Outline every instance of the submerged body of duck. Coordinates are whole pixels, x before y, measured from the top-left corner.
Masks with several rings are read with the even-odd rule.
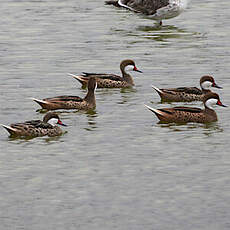
[[[160,89],[154,86],[152,86],[160,96],[162,101],[173,102],[186,102],[199,101],[203,101],[204,96],[208,93],[211,92],[210,88],[213,87],[221,89],[223,87],[218,86],[215,82],[214,78],[211,76],[206,75],[201,77],[200,81],[200,85],[201,89],[200,89],[196,87],[184,87],[174,88]]]
[[[126,59],[128,60],[123,60],[120,64],[120,68],[122,75],[123,76],[119,76],[114,74],[98,73],[89,73],[83,72],[83,74],[78,76],[71,74],[69,74],[79,81],[82,85],[82,87],[86,87],[91,76],[96,78],[97,86],[99,88],[126,88],[134,86],[134,82],[131,75],[127,72],[132,71],[141,72],[136,66],[134,61],[132,60]]]
[[[203,110],[199,108],[189,107],[177,107],[169,108],[155,109],[148,106],[145,106],[156,115],[160,121],[167,122],[184,123],[191,122],[204,123],[213,122],[217,121],[217,117],[216,113],[213,109],[213,106],[216,105],[226,107],[226,106],[222,104],[218,95],[218,94],[212,92],[208,92],[204,97],[203,102],[205,108]]]
[[[50,136],[50,137],[54,136],[58,136],[62,134],[63,132],[61,128],[56,125],[58,125],[67,126],[62,123],[62,122],[57,114],[52,112],[49,112],[44,116],[43,121],[39,120],[34,120],[18,123],[14,123],[9,126],[5,125],[2,125],[9,133],[12,136],[33,137]]]
[[[39,104],[42,108],[42,109],[51,110],[65,109],[67,110],[71,109],[86,110],[90,110],[95,108],[96,106],[96,102],[95,93],[94,93],[97,83],[96,84],[96,80],[93,76],[89,79],[88,90],[87,95],[83,98],[76,96],[70,96],[66,95],[62,96],[58,96],[50,98],[40,99],[32,98],[33,100]]]

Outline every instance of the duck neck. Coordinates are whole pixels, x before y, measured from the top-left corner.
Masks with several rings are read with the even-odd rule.
[[[207,93],[212,91],[209,89],[200,88],[202,89],[202,93],[206,94]]]
[[[126,72],[124,68],[121,68],[122,76],[125,81],[132,85],[134,85],[134,83],[131,75]]]
[[[204,112],[205,110],[205,113],[213,115],[215,114],[216,117],[216,112],[214,110],[211,106],[206,106],[208,105],[204,104],[205,108]]]
[[[210,117],[212,121],[217,121],[217,116],[216,112],[212,109],[205,106],[205,108],[204,112],[208,118],[209,117]]]
[[[87,94],[84,99],[87,103],[92,104],[96,104],[95,94],[94,93],[94,89],[89,89],[87,93]]]

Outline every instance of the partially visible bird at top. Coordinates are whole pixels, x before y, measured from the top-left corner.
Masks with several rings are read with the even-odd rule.
[[[147,16],[152,19],[157,21],[161,26],[162,24],[162,20],[167,19],[169,19],[177,16],[184,11],[187,6],[187,4],[188,0],[109,0],[104,3],[108,5],[113,5],[117,7],[122,7],[128,9],[137,13],[140,13]]]

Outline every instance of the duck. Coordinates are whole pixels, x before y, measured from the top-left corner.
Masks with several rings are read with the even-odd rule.
[[[201,89],[200,89],[196,87],[182,87],[176,88],[160,89],[152,85],[152,88],[158,93],[161,98],[161,101],[174,102],[186,102],[199,101],[203,101],[204,96],[209,92],[211,92],[210,88],[213,87],[220,89],[222,89],[222,87],[218,86],[215,81],[213,77],[208,75],[207,75],[200,77],[200,85]]]
[[[1,125],[9,132],[10,136],[25,137],[37,137],[46,136],[46,135],[51,137],[60,135],[63,133],[62,129],[58,126],[56,125],[66,126],[60,119],[58,115],[57,114],[53,112],[49,112],[44,116],[43,121],[39,120],[32,120],[19,123],[15,123],[10,125],[11,126],[5,125]]]
[[[85,97],[83,98],[82,98],[78,96],[69,96],[65,95],[63,96],[59,96],[48,98],[42,99],[31,98],[43,108],[41,109],[50,110],[55,110],[62,109],[67,110],[71,109],[86,110],[93,110],[96,106],[95,90],[97,85],[95,77],[90,77],[88,85],[88,91]]]
[[[84,88],[86,87],[90,77],[95,77],[97,82],[97,87],[100,88],[126,88],[134,86],[134,82],[131,75],[126,72],[131,71],[135,71],[141,73],[143,73],[136,66],[134,61],[130,59],[127,59],[120,62],[120,68],[122,75],[122,77],[119,76],[114,74],[87,73],[85,72],[84,71],[82,75],[77,76],[73,74],[68,74],[78,80],[82,85],[83,89]]]
[[[151,106],[145,105],[145,106],[156,115],[161,122],[172,123],[185,123],[190,122],[203,123],[207,123],[214,122],[218,120],[217,115],[213,108],[214,105],[222,106],[223,107],[228,107],[220,101],[219,95],[213,92],[209,92],[204,96],[203,100],[204,108],[203,110],[199,108],[193,107],[176,107],[168,108],[156,109],[149,107]]]
[[[152,19],[157,21],[157,24],[162,25],[162,20],[165,19],[170,19],[175,17],[182,13],[185,9],[186,9],[188,0],[109,0],[104,2],[107,5],[113,5],[117,7],[122,7],[137,13],[140,13]]]

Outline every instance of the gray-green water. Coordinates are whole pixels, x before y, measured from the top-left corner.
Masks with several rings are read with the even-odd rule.
[[[158,96],[151,88],[152,84],[160,87],[187,86],[199,86],[199,78],[204,74],[212,74],[218,84],[224,87],[219,93],[224,103],[230,105],[230,87],[229,74],[230,70],[229,31],[230,17],[229,13],[230,4],[229,0],[191,0],[187,11],[178,17],[164,22],[163,29],[155,29],[152,21],[129,12],[104,5],[102,0],[79,1],[69,0],[34,1],[22,0],[2,0],[0,10],[1,15],[0,34],[0,73],[1,77],[0,92],[0,123],[6,124],[32,119],[41,119],[43,115],[35,112],[39,107],[28,98],[35,97],[40,98],[65,94],[83,96],[85,92],[77,81],[68,76],[67,73],[94,72],[113,72],[119,74],[119,64],[122,59],[132,58],[144,74],[133,74],[136,85],[133,90],[101,89],[96,90],[97,106],[94,115],[81,112],[60,113],[61,118],[69,126],[64,128],[68,132],[63,136],[55,138],[37,138],[29,140],[7,138],[6,130],[0,129],[0,229],[34,229],[79,229],[83,230],[94,229],[133,229],[158,230],[185,229],[230,229],[230,223],[230,137],[229,108],[216,108],[219,121],[210,125],[194,124],[180,125],[161,125],[150,111],[145,108],[144,103],[158,108],[172,105],[161,104]],[[199,102],[192,106],[202,106]]]

